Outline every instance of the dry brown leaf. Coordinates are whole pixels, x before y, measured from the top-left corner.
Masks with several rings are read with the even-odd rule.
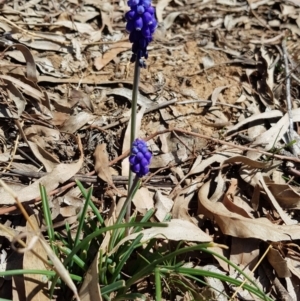
[[[293,187],[287,184],[277,184],[273,182],[269,179],[265,179],[265,181],[268,187],[278,202],[283,208],[292,209],[300,209],[300,195],[293,188]]]
[[[189,204],[191,200],[194,196],[201,182],[202,182],[203,177],[202,175],[197,177],[188,185],[188,186],[183,189],[180,189],[180,193],[175,197],[174,201],[174,205],[172,211],[173,218],[179,219],[186,220],[195,224],[197,224],[197,221],[193,220],[193,219],[189,214]]]
[[[291,277],[291,273],[288,266],[287,261],[286,261],[278,250],[272,247],[271,247],[268,252],[267,254],[267,258],[269,262],[272,266],[276,272],[277,276],[280,278]]]
[[[28,144],[35,157],[43,164],[47,172],[51,172],[55,166],[60,163],[57,158],[43,148],[38,145],[39,144],[31,141],[28,141]]]
[[[26,296],[26,300],[35,301],[48,301],[49,299],[47,293],[46,295],[48,285],[47,284],[47,279],[44,275],[34,274],[29,274],[24,277],[24,281]],[[23,269],[34,270],[34,269],[41,270],[47,270],[44,262],[39,258],[34,255],[31,251],[24,252],[23,265]],[[47,262],[48,260],[47,254],[39,240],[33,245],[32,250],[38,254]],[[27,246],[30,242],[37,235],[31,231],[33,231],[27,220],[26,226],[27,236]],[[31,222],[35,227],[35,229],[40,229],[40,222],[37,221],[37,217],[35,215],[31,215],[29,218]]]
[[[233,201],[235,192],[231,191],[233,189],[235,190],[237,187],[237,180],[235,179],[231,179],[231,183],[230,186],[225,194],[223,198],[223,203],[226,208],[231,212],[233,212],[241,215],[247,218],[252,218],[252,217],[248,212],[243,209],[245,208],[240,207],[236,204]]]
[[[230,212],[221,202],[212,202],[208,199],[208,195],[210,184],[210,182],[206,182],[200,189],[198,193],[199,208],[198,209],[199,214],[203,214],[216,222],[224,234],[242,238],[255,238],[267,241],[281,241],[295,239],[299,239],[300,235],[299,226],[295,225],[287,225],[281,226],[273,224],[266,218],[260,218],[254,219],[246,218],[238,214]]]
[[[97,146],[94,153],[95,165],[95,171],[96,171],[99,178],[106,182],[110,185],[113,186],[113,182],[111,173],[110,171],[108,154],[106,149],[106,145],[104,142],[103,144],[97,145]]]
[[[44,98],[44,94],[39,90],[38,89],[33,87],[26,83],[25,83],[18,79],[8,75],[0,75],[0,78],[11,82],[15,85],[19,87],[23,92],[23,93],[28,95],[38,100],[38,101],[42,101]]]
[[[20,117],[24,110],[27,103],[26,99],[24,98],[22,93],[18,90],[12,82],[7,80],[3,80],[6,86],[8,95],[8,98],[12,100],[17,108],[17,114],[15,114],[14,110],[11,110],[10,111],[8,107],[9,113],[7,112],[5,115],[0,113],[1,115],[0,114],[1,117],[5,117],[10,116],[10,114],[15,118],[16,118]]]
[[[260,245],[261,241],[257,239],[247,238],[248,239],[232,237],[231,242],[230,256],[229,260],[239,266],[243,271],[246,266],[248,270],[252,270],[255,266],[259,258],[260,250]],[[231,271],[230,274],[232,274],[236,271],[230,265],[229,267]]]
[[[269,167],[271,163],[267,162],[263,162],[254,160],[251,160],[250,158],[243,156],[234,156],[234,157],[227,159],[223,162],[223,164],[230,163],[242,163],[253,168],[257,168],[261,169]]]
[[[271,192],[267,186],[265,182],[265,177],[262,176],[261,172],[257,172],[259,180],[259,182],[262,186],[268,197],[272,205],[276,210],[279,215],[286,225],[292,225],[298,222],[295,221],[297,220],[292,220],[288,215],[281,207],[278,203],[276,199]]]
[[[96,58],[95,57],[94,64],[95,68],[99,71],[100,70],[116,57],[119,53],[126,51],[132,47],[131,43],[122,41],[122,42],[115,43],[111,45],[110,49],[106,51],[103,55]]]
[[[40,196],[39,187],[40,184],[45,186],[46,190],[48,193],[59,186],[59,185],[67,181],[79,171],[82,165],[83,161],[83,153],[81,141],[78,136],[78,147],[81,155],[78,161],[74,163],[68,164],[59,164],[53,168],[52,172],[42,177],[36,181],[32,184],[16,192],[18,199],[22,202],[32,200]],[[0,204],[15,204],[15,199],[11,194],[7,192],[3,192],[1,198]]]

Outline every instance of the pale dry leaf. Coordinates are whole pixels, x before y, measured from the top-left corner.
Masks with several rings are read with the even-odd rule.
[[[295,14],[295,7],[290,5],[282,4],[280,4],[281,12],[283,16],[290,16]]]
[[[286,261],[290,272],[298,278],[298,281],[300,281],[300,277],[299,262],[298,260],[288,257],[286,257]]]
[[[159,0],[156,6],[156,14],[158,22],[163,22],[163,14],[164,10],[168,5],[171,1],[172,0]]]
[[[261,123],[263,124],[254,125],[250,125],[252,126],[248,127],[248,134],[249,138],[255,139],[258,136],[267,130],[266,125],[266,123]],[[256,101],[247,101],[245,104],[249,110],[250,111],[251,111],[253,115],[256,115],[261,113],[259,105]]]
[[[99,253],[99,249],[93,261],[89,267],[86,273],[82,284],[79,292],[79,296],[81,301],[102,301],[102,299],[100,287],[98,279],[99,279],[99,258],[100,254]]]
[[[228,249],[223,248],[219,246],[214,246],[210,248],[211,250],[212,251],[217,254],[227,258],[229,257],[229,253]],[[229,272],[229,265],[222,259],[214,255],[213,256],[214,258],[219,265],[224,271]]]
[[[169,136],[170,138],[170,133],[166,133],[159,135],[159,137],[161,144],[161,151],[165,154],[169,153],[170,151],[168,144]]]
[[[53,168],[52,172],[51,172],[44,176],[39,179],[32,184],[16,192],[16,194],[20,202],[28,201],[36,198],[40,196],[39,187],[40,184],[45,186],[46,190],[48,193],[59,186],[61,184],[65,182],[75,175],[80,169],[82,165],[83,161],[83,153],[81,141],[78,136],[78,146],[80,153],[80,157],[78,161],[74,163],[68,164],[59,164]],[[7,192],[2,192],[0,204],[4,204],[8,205],[15,204],[15,199],[11,194]]]
[[[251,123],[258,122],[256,121],[261,121],[261,123],[265,123],[266,118],[267,119],[278,118],[283,116],[282,112],[278,110],[271,110],[273,111],[269,111],[262,113],[253,115],[248,118],[245,119],[235,125],[227,130],[226,135],[239,129],[246,125],[251,126]]]
[[[27,139],[31,139],[29,138],[36,135],[38,135],[36,136],[43,137],[43,139],[51,141],[59,141],[60,139],[60,132],[56,129],[51,128],[35,124],[36,125],[32,125],[24,130],[24,134],[26,135]]]
[[[155,202],[155,208],[156,210],[155,215],[158,220],[158,221],[162,222],[165,218],[168,213],[170,213],[174,203],[169,197],[164,195],[158,190],[157,190],[154,196]]]
[[[281,226],[273,224],[266,218],[260,218],[254,219],[246,218],[238,214],[230,212],[221,202],[212,203],[208,198],[208,194],[210,185],[210,182],[206,182],[200,189],[198,193],[199,208],[198,211],[217,223],[221,230],[224,234],[242,238],[255,238],[267,241],[281,241],[295,239],[299,239],[300,235],[299,226],[295,225],[285,225]]]
[[[229,6],[235,6],[237,5],[237,1],[235,0],[216,0],[216,3],[219,4]]]
[[[41,91],[36,88],[33,87],[26,83],[25,83],[18,79],[8,75],[0,75],[0,78],[12,82],[13,84],[21,89],[23,93],[28,95],[38,100],[38,101],[42,101],[44,99],[44,95]]]
[[[191,172],[194,174],[203,172],[204,170],[212,164],[217,162],[222,164],[224,161],[232,157],[239,156],[242,152],[241,150],[237,149],[236,150],[228,151],[221,151],[211,156],[204,160],[199,160],[199,164],[197,165],[194,164],[194,165]]]
[[[50,51],[50,50],[62,53],[67,53],[70,51],[68,47],[64,46],[58,42],[58,43],[47,40],[33,39],[26,37],[25,39],[21,37],[20,36],[19,42],[21,42],[25,45],[33,49],[41,50]],[[56,39],[56,38],[57,37],[53,38]]]
[[[200,155],[199,154],[194,162],[192,167],[188,174],[190,176],[196,173],[197,173],[197,166],[202,162],[203,157]],[[194,172],[195,170],[196,172]]]
[[[10,242],[12,241],[14,237],[20,234],[20,231],[14,229],[10,227],[5,225],[6,224],[0,224],[0,236],[3,237],[7,238]],[[1,189],[0,191],[2,195],[3,188],[1,185]]]
[[[225,179],[220,171],[218,174],[216,178],[215,178],[213,182],[214,182],[215,189],[213,193],[210,198],[210,201],[213,202],[217,202],[220,200],[224,193],[225,187]]]
[[[93,121],[96,117],[94,115],[84,111],[81,112],[74,116],[72,116],[67,120],[66,121],[60,129],[62,131],[69,133],[74,133],[82,127],[88,123]]]
[[[68,28],[72,30],[75,30],[81,33],[89,34],[95,31],[93,27],[90,24],[86,23],[82,23],[71,21],[63,20],[59,20],[51,24],[50,30],[56,29],[58,27],[63,27],[61,26]]]
[[[279,251],[280,250],[274,249],[276,248],[271,247],[268,252],[267,254],[267,258],[269,262],[272,266],[276,272],[277,276],[280,278],[291,277],[291,273],[288,266],[287,261],[283,257]]]
[[[107,95],[116,95],[127,98],[131,103],[132,101],[132,90],[127,88],[121,87],[123,88],[108,89],[106,92]],[[143,106],[147,109],[153,106],[153,102],[148,98],[142,95],[143,94],[138,94],[137,101],[138,105]]]
[[[111,186],[113,182],[112,177],[109,166],[109,159],[108,154],[106,148],[107,146],[104,142],[103,144],[97,145],[97,146],[94,152],[95,166],[95,170],[99,178],[106,182]]]
[[[245,24],[249,23],[249,17],[245,16],[237,17],[238,18],[233,18],[233,15],[227,14],[226,13],[224,20],[224,25],[227,30],[230,31],[237,25],[235,24],[241,23],[247,25]]]
[[[154,202],[153,198],[154,194],[153,192],[149,191],[147,187],[141,187],[136,193],[134,196],[132,201],[135,206],[136,210],[141,213],[144,214],[151,209],[154,208]]]
[[[215,88],[211,96],[212,104],[213,107],[218,100],[220,93],[224,90],[232,86],[230,85],[225,85],[227,86],[223,86]]]
[[[197,221],[193,219],[194,218],[189,215],[189,204],[201,184],[203,179],[203,175],[196,177],[188,186],[183,189],[180,188],[180,193],[175,197],[172,212],[173,218],[182,219],[182,220],[186,220],[195,224],[197,224]]]
[[[102,29],[101,27],[100,32],[102,31],[105,26],[107,26],[108,31],[112,34],[114,31],[111,23],[112,23],[111,21],[112,17],[111,19],[109,8],[108,10],[105,10],[101,9]],[[112,11],[113,9],[112,7],[110,10]]]
[[[169,29],[173,24],[176,18],[181,14],[183,13],[181,12],[173,12],[169,14],[168,14],[164,20],[163,19],[164,29]]]
[[[296,300],[298,301],[300,297],[299,294],[299,288],[295,282],[293,282],[293,278],[291,277],[286,277],[285,280],[286,284],[286,288],[291,300],[292,301]]]
[[[35,83],[37,82],[37,73],[34,56],[32,54],[29,50],[25,45],[17,44],[13,44],[13,46],[20,50],[16,50],[6,51],[4,56],[8,56],[17,61],[22,63],[26,63],[27,76],[27,80],[28,79]]]
[[[49,300],[48,296],[45,292],[47,291],[48,283],[47,285],[48,279],[44,275],[36,274],[29,274],[24,277],[24,283],[26,296],[26,300],[39,301],[47,301]],[[34,270],[34,269],[47,271],[47,269],[44,262],[33,253],[30,251],[24,252],[23,263],[23,269],[26,270]],[[47,254],[39,240],[33,246],[31,250],[37,253],[46,263],[48,260]],[[26,239],[28,245],[31,240],[37,235],[31,231],[32,229],[27,220],[26,226],[26,230],[27,234]],[[31,215],[29,218],[31,222],[35,227],[35,229],[40,229],[40,222],[37,221],[37,216]]]
[[[267,80],[267,85],[269,86],[272,91],[274,87],[274,78],[275,64],[273,64],[274,60],[275,59],[272,59],[269,52],[263,47],[260,48],[260,49],[262,57],[264,58],[267,63],[267,77],[266,82]]]
[[[122,244],[124,244],[126,241],[135,239],[138,235],[143,234],[143,237],[140,243],[144,243],[153,238],[158,238],[171,240],[175,241],[179,241],[184,240],[182,241],[205,242],[211,242],[212,238],[204,232],[201,229],[191,222],[179,219],[173,219],[169,222],[166,222],[167,227],[152,227],[148,229],[143,230],[139,232],[131,234],[120,241],[117,245],[111,252],[112,255]]]
[[[296,6],[300,7],[300,0],[287,0],[287,1],[292,3]]]
[[[206,54],[206,55],[202,57],[202,60],[203,68],[206,69],[213,67],[215,64],[213,58],[208,54]]]
[[[265,132],[258,136],[252,144],[254,146],[263,146],[264,149],[268,151],[268,150],[272,149],[272,147],[276,146],[276,142],[281,140],[289,127],[289,116],[287,112],[280,120],[273,124],[271,128]],[[299,122],[300,120],[300,108],[292,110],[293,122]],[[251,151],[247,151],[247,156],[249,156],[253,159],[259,158],[261,155],[255,150]]]
[[[173,154],[170,152],[168,153],[157,155],[156,156],[152,158],[151,163],[151,167],[156,168],[160,168],[168,166],[171,162],[175,162],[175,158]]]
[[[56,271],[61,278],[73,292],[75,296],[77,301],[81,301],[78,295],[77,289],[72,279],[71,279],[69,271],[67,270],[61,261],[56,255],[48,244],[44,239],[44,238],[39,237],[39,241],[47,254],[47,255],[55,268]]]
[[[88,10],[90,11],[82,11],[78,12],[75,16],[74,14],[74,20],[79,21],[81,23],[85,23],[90,20],[98,16],[99,16],[99,12],[98,11],[94,11]]]
[[[214,277],[203,277],[207,285],[203,290],[201,293],[202,296],[204,296],[205,300],[212,300],[225,301],[229,301],[224,293],[225,291],[225,287],[222,281]],[[200,267],[196,266],[195,269],[199,269],[224,275],[227,273],[223,271],[220,268],[215,265],[206,265]]]

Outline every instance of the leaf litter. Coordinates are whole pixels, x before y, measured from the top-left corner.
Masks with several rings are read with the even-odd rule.
[[[165,230],[146,234],[172,240],[210,241],[221,242],[230,247],[227,256],[234,263],[246,267],[250,273],[267,245],[271,246],[266,258],[270,265],[257,268],[254,275],[276,300],[280,291],[289,296],[299,296],[299,226],[299,161],[299,121],[300,2],[295,0],[283,1],[181,1],[159,0],[154,2],[160,26],[150,47],[147,68],[141,72],[139,127],[140,136],[146,138],[154,156],[150,173],[134,201],[135,208],[140,215],[155,207],[157,221],[162,221],[166,215],[171,213],[173,218]],[[129,147],[128,122],[133,73],[133,67],[129,62],[131,54],[123,16],[127,6],[122,2],[85,0],[78,7],[74,1],[57,2],[39,1],[4,2],[1,6],[0,24],[3,31],[0,39],[1,55],[0,150],[1,178],[15,190],[20,200],[34,208],[39,198],[39,183],[45,184],[53,210],[60,205],[63,218],[76,218],[77,202],[80,194],[73,181],[75,177],[83,179],[87,185],[94,184],[98,193],[93,196],[93,200],[104,214],[120,197],[117,191],[124,191],[129,167],[126,157]],[[13,198],[1,188],[1,224],[7,222],[12,231],[16,231],[16,219],[20,217]],[[96,272],[97,260],[92,260],[88,278]],[[12,280],[3,280],[0,284],[8,290]],[[189,238],[183,236],[179,228],[189,231]],[[277,281],[266,280],[269,271]],[[205,267],[200,262],[196,268]],[[3,243],[2,248],[10,249]]]

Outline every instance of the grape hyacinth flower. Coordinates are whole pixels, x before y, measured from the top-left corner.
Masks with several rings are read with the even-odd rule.
[[[145,141],[141,139],[137,139],[133,142],[131,152],[129,159],[131,170],[134,173],[140,178],[146,175],[149,171],[149,167],[152,156],[151,152],[148,149],[147,145]]]
[[[148,57],[148,53],[147,48],[148,44],[152,41],[152,37],[155,30],[157,26],[157,22],[155,18],[154,11],[155,13],[154,7],[151,6],[151,0],[128,0],[128,6],[132,9],[127,12],[125,16],[127,21],[126,29],[130,34],[129,39],[132,44],[133,42],[132,49],[133,54],[130,62],[134,62],[138,59],[139,63],[141,67],[145,67],[145,64],[142,59],[144,57],[146,60]]]

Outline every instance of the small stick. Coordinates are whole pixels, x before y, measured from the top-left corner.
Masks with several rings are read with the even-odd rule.
[[[284,61],[285,66],[286,82],[286,97],[287,105],[289,120],[289,132],[288,134],[289,138],[289,142],[293,141],[294,135],[293,117],[292,112],[292,105],[290,91],[290,74],[288,62],[288,58],[286,46],[286,41],[285,37],[282,41],[282,46]],[[297,152],[293,144],[291,145],[292,153],[296,156],[297,156]]]

